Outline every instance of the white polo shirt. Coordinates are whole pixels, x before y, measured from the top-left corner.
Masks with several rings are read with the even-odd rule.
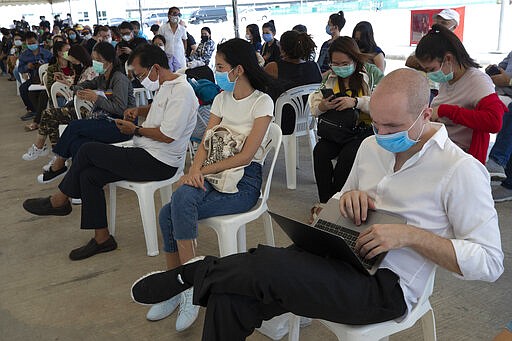
[[[395,156],[378,145],[373,135],[365,139],[359,149],[352,169],[348,179],[339,195],[350,190],[366,191],[375,201],[376,208],[396,213],[407,219],[408,224],[427,230],[442,237],[450,239],[455,250],[457,261],[463,276],[454,275],[462,279],[473,280],[495,281],[503,272],[503,255],[498,224],[498,219],[491,193],[489,176],[484,166],[470,155],[465,153],[448,138],[447,131],[443,124],[432,123],[437,132],[425,144],[421,150],[406,162],[399,171],[394,172]],[[428,276],[435,265],[410,247],[389,251],[380,267],[390,269],[400,277],[400,283],[409,311],[424,291]]]
[[[171,28],[169,23],[166,23],[159,28],[158,34],[162,35],[166,38],[165,49],[166,54],[169,59],[174,56],[179,64],[178,69],[186,66],[185,48],[182,40],[187,40],[187,34],[186,29],[182,25],[178,25],[176,32],[173,32]]]
[[[138,147],[143,148],[159,161],[174,167],[180,167],[183,163],[185,157],[189,139],[196,124],[198,101],[192,88],[186,79],[185,74],[173,80],[164,82],[155,96],[146,119],[142,125],[143,128],[159,128],[164,135],[173,139],[174,141],[170,143],[160,142],[144,136],[140,137],[134,135],[133,140],[134,147]]]

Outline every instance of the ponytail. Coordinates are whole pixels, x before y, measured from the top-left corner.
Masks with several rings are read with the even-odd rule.
[[[443,61],[447,52],[453,54],[460,67],[469,68],[469,67],[480,68],[481,66],[473,59],[469,55],[464,46],[457,36],[453,32],[441,25],[435,24],[429,32],[421,39],[416,48],[415,53],[416,58],[420,61],[428,61],[437,60],[441,63]]]
[[[311,38],[311,36],[306,33],[301,33],[292,30],[284,33],[281,37],[280,43],[281,49],[286,55],[288,57],[292,59],[298,59],[309,60],[310,56],[315,51],[316,45]]]

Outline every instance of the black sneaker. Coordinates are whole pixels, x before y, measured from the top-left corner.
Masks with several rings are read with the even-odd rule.
[[[174,269],[166,271],[160,271],[149,273],[142,277],[133,284],[131,290],[132,299],[136,302],[142,304],[156,304],[167,300],[192,287],[192,285],[183,281],[181,274],[183,270],[183,266],[180,266]]]
[[[108,252],[117,249],[117,244],[113,236],[109,235],[109,239],[99,245],[93,237],[86,245],[79,248],[75,249],[70,252],[69,257],[72,260],[80,260],[88,258],[95,255],[99,253]]]
[[[21,116],[20,119],[23,121],[28,121],[32,119],[36,116],[36,113],[34,112],[27,112],[27,113]]]
[[[25,210],[33,214],[42,216],[51,215],[60,216],[64,216],[70,214],[72,210],[71,204],[68,202],[64,205],[60,207],[52,207],[50,196],[45,198],[40,198],[28,199],[24,201],[23,206]]]
[[[42,184],[46,184],[51,182],[65,175],[68,169],[67,166],[63,166],[65,167],[58,169],[60,170],[54,171],[51,167],[46,171],[44,171],[43,174],[39,174],[37,178],[38,182]]]

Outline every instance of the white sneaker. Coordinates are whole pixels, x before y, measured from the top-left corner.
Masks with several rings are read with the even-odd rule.
[[[499,165],[497,162],[490,158],[486,162],[485,166],[489,173],[492,179],[493,178],[506,178],[505,170],[503,166]]]
[[[36,160],[38,157],[45,156],[49,154],[49,149],[45,146],[44,145],[42,149],[37,148],[34,144],[28,149],[27,153],[23,154],[22,157],[23,160],[28,161]]]
[[[55,156],[54,154],[53,156],[47,164],[42,167],[43,171],[49,171],[49,170],[51,167],[55,162],[57,158],[56,154]]]
[[[152,305],[146,316],[147,319],[151,321],[157,321],[167,317],[177,308],[180,302],[181,295],[177,295],[177,296],[165,301]]]
[[[176,330],[179,332],[183,331],[190,327],[195,321],[197,319],[200,307],[192,304],[193,294],[193,287],[186,290],[179,295],[181,300],[180,301],[178,314],[176,322]]]

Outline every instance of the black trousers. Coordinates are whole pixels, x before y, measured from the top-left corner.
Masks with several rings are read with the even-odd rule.
[[[325,203],[336,193],[340,191],[345,183],[349,175],[353,165],[355,157],[360,145],[365,138],[372,135],[371,128],[366,130],[356,137],[345,144],[339,144],[323,138],[320,139],[313,150],[314,170],[318,193],[320,202]],[[337,159],[337,164],[333,167],[332,160]]]
[[[24,104],[28,111],[35,112],[36,108],[30,99],[29,93],[31,92],[28,89],[32,83],[31,83],[30,79],[28,80],[27,80],[19,86],[19,90],[20,96]]]
[[[176,173],[177,168],[168,165],[156,159],[142,148],[123,148],[97,142],[89,142],[82,146],[73,160],[72,166],[60,184],[59,189],[69,197],[82,199],[81,224],[81,229],[95,229],[107,227],[106,201],[103,187],[107,184],[121,180],[138,181],[158,181],[168,179]]]
[[[320,257],[304,251],[294,246],[287,248],[278,248],[260,245],[255,249],[251,249],[248,253],[237,254],[222,258],[208,257],[199,264],[194,276],[194,303],[207,307],[202,339],[206,341],[217,340],[245,340],[263,321],[287,312],[306,317],[323,319],[335,322],[349,324],[366,324],[386,321],[402,316],[407,309],[403,294],[398,282],[398,276],[388,269],[381,269],[373,276],[362,273],[343,261]]]

